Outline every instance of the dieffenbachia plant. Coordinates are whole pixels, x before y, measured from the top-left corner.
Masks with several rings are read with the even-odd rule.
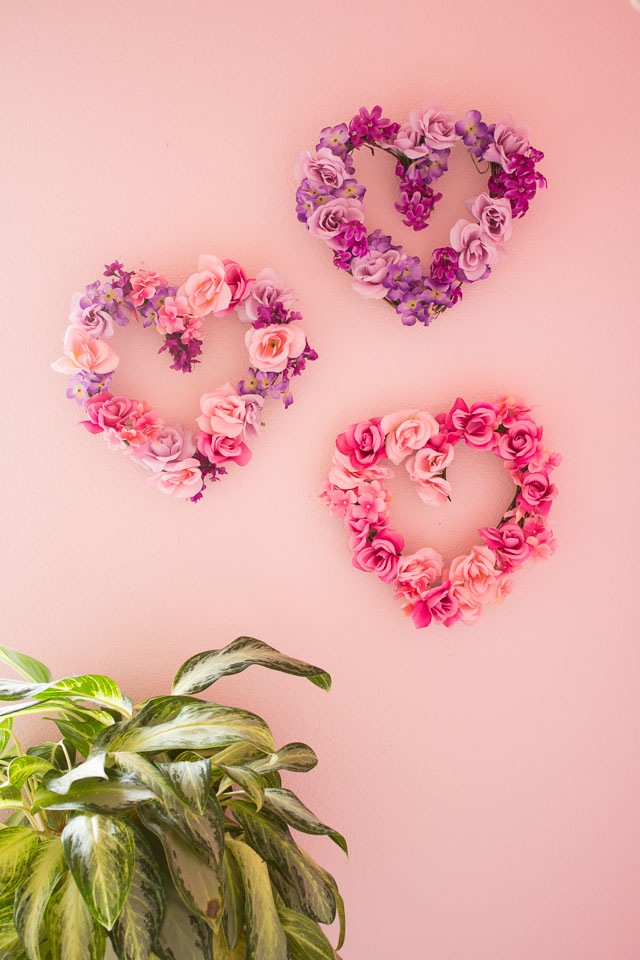
[[[22,678],[0,681],[0,811],[11,811],[0,824],[0,957],[4,960],[102,960],[107,949],[123,960],[336,960],[337,955],[320,926],[340,918],[339,950],[344,936],[344,909],[335,880],[297,844],[290,830],[329,836],[346,852],[345,838],[322,822],[281,782],[280,771],[308,772],[318,761],[311,747],[291,742],[277,750],[269,726],[253,713],[195,697],[223,676],[239,673],[254,664],[303,677],[327,691],[332,681],[324,670],[284,655],[256,639],[241,637],[222,649],[200,653],[183,664],[174,680],[171,695],[154,697],[135,707],[112,679],[96,674],[52,680],[48,668],[38,661],[0,646],[0,658]],[[61,738],[23,750],[15,732],[15,720],[38,715],[54,721]]]

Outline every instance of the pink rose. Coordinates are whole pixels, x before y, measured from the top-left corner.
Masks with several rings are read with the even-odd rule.
[[[524,417],[511,422],[507,428],[507,432],[502,434],[496,434],[495,440],[497,452],[503,460],[512,462],[515,467],[520,468],[534,461],[539,455],[541,444],[542,428],[529,418]]]
[[[532,471],[528,469],[520,479],[521,489],[517,502],[518,509],[523,513],[530,513],[535,512],[545,516],[549,513],[551,503],[557,495],[557,487],[550,482],[548,474],[545,470]]]
[[[240,306],[238,313],[241,320],[252,323],[259,319],[258,311],[262,307],[272,308],[279,303],[286,309],[298,298],[295,290],[286,288],[286,282],[283,275],[271,268],[264,268],[253,282],[249,294]]]
[[[352,262],[351,268],[353,277],[352,284],[353,289],[365,298],[384,298],[388,292],[382,282],[388,273],[389,265],[397,263],[400,258],[400,252],[394,249],[390,249],[384,252],[371,252],[360,258],[355,258]]]
[[[545,525],[544,519],[540,516],[526,517],[523,526],[523,531],[531,548],[534,560],[543,559],[548,559],[555,551],[556,543],[552,530]]]
[[[393,470],[378,463],[373,464],[369,467],[354,466],[350,455],[345,454],[336,448],[333,457],[333,463],[329,475],[329,482],[345,490],[355,489],[362,481],[373,479],[388,480],[393,476]]]
[[[512,214],[510,200],[503,198],[492,198],[487,193],[483,193],[471,200],[467,200],[467,207],[472,215],[478,220],[484,232],[494,243],[499,244],[509,240],[512,233]]]
[[[225,259],[223,261],[225,273],[225,281],[230,291],[231,298],[228,306],[224,309],[220,309],[214,312],[214,316],[223,316],[227,315],[237,308],[242,301],[249,295],[253,281],[249,279],[241,266],[233,260]]]
[[[438,423],[432,415],[424,411],[407,409],[395,412],[384,417],[381,422],[381,429],[386,436],[385,443],[386,455],[396,465],[402,462],[410,453],[423,447],[439,430]]]
[[[484,278],[490,271],[490,267],[505,257],[502,247],[496,245],[491,237],[487,235],[480,224],[471,222],[465,219],[459,219],[451,230],[450,235],[451,246],[458,252],[458,266],[468,280],[472,282]]]
[[[475,545],[468,554],[455,558],[451,563],[448,574],[451,585],[450,594],[458,601],[463,621],[472,623],[479,615],[482,604],[493,602],[497,596],[497,581],[499,572],[496,568],[496,554],[486,546]]]
[[[105,430],[118,428],[122,424],[130,417],[135,406],[134,401],[124,396],[113,396],[106,390],[89,398],[84,405],[84,410],[89,419],[81,422],[91,433],[100,433]]]
[[[451,495],[451,487],[448,481],[442,476],[443,472],[453,460],[454,450],[453,445],[444,443],[438,451],[429,447],[418,450],[416,454],[408,460],[405,466],[409,473],[412,481],[416,483],[418,496],[426,503],[435,506],[442,506]]]
[[[326,147],[319,148],[314,157],[308,150],[301,153],[295,172],[298,180],[307,179],[312,186],[322,187],[326,186],[331,189],[341,187],[348,174],[343,160]]]
[[[150,482],[154,483],[163,493],[184,499],[190,498],[197,495],[203,487],[203,481],[200,467],[197,459],[187,458],[176,462],[168,463],[165,469],[150,478]]]
[[[505,168],[510,153],[525,154],[530,147],[529,130],[525,127],[515,127],[511,114],[505,116],[496,124],[493,136],[494,142],[489,145],[484,154],[484,159],[491,162],[496,162]]]
[[[179,296],[175,297],[167,296],[158,313],[156,324],[161,333],[168,334],[185,330],[185,320],[190,317],[190,310],[188,302],[185,296]]]
[[[114,329],[111,315],[97,304],[92,304],[85,308],[80,307],[79,301],[84,295],[78,293],[73,296],[69,318],[69,323],[73,326],[83,329],[87,336],[93,338],[108,339],[113,336]]]
[[[491,527],[480,528],[479,533],[486,544],[496,555],[500,569],[509,570],[524,563],[532,552],[531,546],[527,543],[525,534],[521,526],[515,522],[503,523],[499,528]]]
[[[246,402],[244,398],[236,394],[230,384],[228,383],[214,391],[201,395],[200,402],[202,413],[196,421],[202,432],[211,435],[219,435],[233,438],[243,435],[245,431],[246,413]]]
[[[370,467],[374,465],[385,455],[384,440],[384,433],[381,427],[381,418],[373,418],[372,419],[351,425],[347,430],[336,438],[336,447],[339,452],[349,457],[352,466],[357,469]]]
[[[429,103],[421,109],[413,109],[410,114],[410,126],[424,137],[425,144],[430,148],[440,150],[448,148],[459,138],[455,131],[456,115],[443,109],[441,105],[436,103]]]
[[[226,271],[224,263],[216,256],[202,254],[198,260],[198,272],[191,275],[180,290],[180,294],[186,296],[191,312],[195,315],[201,317],[211,313],[215,315],[222,315],[230,305],[231,299],[231,290],[226,280]]]
[[[57,372],[68,374],[74,374],[80,371],[99,373],[110,373],[119,365],[119,357],[109,344],[97,338],[90,336],[83,328],[70,325],[65,334],[63,347],[64,355],[50,365]]]
[[[196,446],[192,434],[179,426],[164,425],[158,432],[156,438],[134,453],[134,457],[141,465],[155,473],[166,469],[168,464],[189,459],[195,454]]]
[[[401,126],[397,134],[393,146],[402,152],[411,159],[416,159],[431,153],[431,148],[425,143],[421,143],[422,137],[422,132],[408,124]]]
[[[404,541],[401,535],[395,531],[388,528],[376,533],[371,541],[367,541],[358,549],[353,558],[353,565],[360,570],[376,573],[383,582],[390,583],[396,578],[400,553],[404,546]]]
[[[219,434],[211,435],[202,431],[197,437],[198,450],[212,462],[221,464],[229,462],[234,462],[240,466],[244,466],[250,461],[252,454],[250,449],[240,436],[230,437]]]
[[[442,575],[443,563],[441,555],[428,546],[420,549],[413,554],[402,557],[399,562],[396,585],[397,591],[396,595],[404,598],[409,601],[417,601],[426,595],[432,585],[438,581]]]
[[[263,372],[281,372],[286,368],[290,359],[294,359],[302,354],[306,346],[306,336],[302,329],[292,323],[287,324],[273,324],[260,328],[253,328],[247,331],[245,339],[249,354],[250,365]]]
[[[311,234],[325,241],[331,249],[340,249],[340,240],[336,239],[343,228],[349,223],[355,221],[364,223],[364,212],[362,202],[355,198],[334,198],[314,210],[309,217],[307,225]]]
[[[117,427],[121,439],[125,440],[131,447],[141,447],[156,439],[164,423],[155,411],[142,401],[133,401],[133,405],[125,423]]]
[[[145,300],[153,297],[159,287],[167,285],[167,280],[163,275],[151,270],[141,269],[131,277],[132,293],[129,299],[137,309]]]
[[[412,618],[416,628],[423,628],[427,626],[433,621],[441,623],[448,628],[461,618],[462,614],[457,599],[452,595],[450,582],[448,580],[439,586],[432,588],[423,599],[417,601],[412,611]]]
[[[348,539],[349,548],[355,553],[361,549],[368,541],[371,530],[371,526],[365,518],[358,518],[346,517],[345,524],[352,535]]]
[[[494,431],[497,425],[497,408],[491,403],[475,403],[470,408],[462,398],[457,398],[452,408],[446,416],[445,421],[447,429],[462,436],[467,444],[478,449],[491,449],[495,443]]]

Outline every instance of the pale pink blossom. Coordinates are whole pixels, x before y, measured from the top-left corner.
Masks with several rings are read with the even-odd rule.
[[[226,384],[211,392],[203,394],[200,399],[201,414],[196,421],[201,431],[207,434],[231,437],[237,437],[244,434],[247,408],[246,402],[244,398],[236,394],[230,384]]]
[[[450,244],[458,254],[458,266],[468,280],[472,282],[484,278],[492,266],[504,258],[505,254],[503,247],[496,244],[492,238],[486,234],[482,226],[478,223],[473,223],[463,218],[456,222],[450,232]]]
[[[296,178],[300,181],[307,179],[312,186],[319,187],[337,188],[341,187],[348,174],[343,160],[339,157],[329,148],[323,146],[313,156],[308,150],[302,152],[295,170]]]
[[[249,329],[246,334],[245,341],[249,354],[250,365],[263,372],[281,372],[287,367],[289,360],[297,358],[304,351],[306,344],[306,337],[302,329],[292,323],[287,324],[272,324],[265,327]]]
[[[379,299],[384,298],[388,292],[381,281],[387,276],[390,265],[398,262],[401,253],[397,250],[392,248],[384,252],[370,252],[359,258],[354,259],[351,266],[352,274],[352,288],[364,298]]]
[[[457,117],[454,113],[447,111],[438,103],[430,102],[420,109],[413,109],[410,114],[410,126],[424,137],[424,142],[428,147],[439,150],[451,147],[456,140],[460,139],[455,130]]]
[[[185,319],[191,316],[188,302],[186,296],[179,296],[175,297],[167,296],[159,310],[156,325],[160,332],[164,334],[169,334],[185,330]]]
[[[231,300],[231,290],[226,280],[226,273],[225,266],[222,260],[214,255],[202,254],[198,260],[198,272],[191,275],[180,290],[180,294],[185,296],[189,304],[190,310],[196,316],[204,316],[210,313],[223,313],[229,307]]]
[[[484,153],[484,159],[491,162],[495,162],[505,167],[510,153],[525,154],[530,146],[530,136],[528,128],[515,126],[512,116],[508,114],[500,119],[495,126],[492,142]]]
[[[503,243],[509,240],[512,234],[512,213],[510,201],[505,198],[491,198],[488,193],[483,193],[465,203],[472,216],[476,218],[485,233],[496,243]]]
[[[83,328],[72,325],[67,328],[64,339],[63,356],[51,364],[52,368],[57,372],[68,374],[74,374],[80,371],[99,373],[105,373],[112,372],[119,365],[119,357],[109,344],[97,338],[89,336]]]
[[[397,590],[396,595],[410,602],[414,602],[424,597],[431,587],[439,581],[443,571],[443,560],[440,554],[430,547],[424,547],[409,555],[400,558],[396,583]]]
[[[439,432],[439,425],[433,416],[425,411],[407,409],[397,411],[382,418],[381,425],[382,431],[386,435],[385,446],[386,455],[395,464],[401,463],[410,453],[421,448],[434,436]]]
[[[197,495],[202,488],[203,482],[201,470],[198,461],[193,458],[187,458],[176,462],[168,463],[164,470],[149,478],[149,482],[154,483],[163,493],[182,499],[190,498]]]
[[[412,481],[415,482],[418,495],[427,504],[437,506],[443,505],[451,495],[451,487],[449,482],[442,476],[442,472],[450,465],[454,456],[454,446],[445,442],[438,451],[429,447],[418,450],[415,455],[408,460],[405,465]]]
[[[336,448],[333,455],[333,461],[329,476],[330,483],[345,490],[356,488],[361,482],[372,479],[387,480],[393,476],[393,471],[380,463],[376,463],[368,467],[358,467],[354,466],[349,455],[343,453]]]

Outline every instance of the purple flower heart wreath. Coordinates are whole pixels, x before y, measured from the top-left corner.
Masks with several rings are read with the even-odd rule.
[[[299,324],[303,316],[291,307],[298,297],[276,270],[266,267],[252,280],[236,261],[202,254],[196,271],[179,287],[169,285],[165,277],[150,269],[129,272],[117,261],[106,266],[103,281],[95,281],[73,297],[62,357],[51,364],[54,370],[71,376],[67,396],[81,406],[86,418],[80,422],[90,433],[102,435],[111,448],[122,451],[151,473],[150,479],[163,493],[198,502],[206,489],[205,481],[214,482],[226,474],[228,464],[247,465],[252,455],[247,441],[259,431],[262,406],[267,397],[280,399],[287,408],[293,401],[291,383],[317,355]],[[144,401],[113,395],[108,388],[120,359],[110,343],[117,325],[123,326],[135,320],[154,327],[164,340],[159,352],[168,351],[172,359],[171,368],[188,374],[201,355],[206,317],[222,318],[233,312],[250,325],[245,337],[250,367],[235,389],[228,383],[200,397],[201,414],[197,419],[198,432],[165,423]]]
[[[462,285],[489,277],[492,267],[505,256],[505,245],[512,233],[513,220],[524,216],[537,189],[546,185],[546,179],[535,169],[544,154],[530,145],[528,129],[515,126],[510,115],[493,124],[486,124],[478,110],[470,110],[462,120],[434,102],[412,111],[408,123],[401,125],[383,117],[380,105],[370,112],[363,106],[350,122],[323,129],[314,153],[303,151],[297,166],[296,212],[311,234],[323,240],[333,251],[333,264],[352,275],[352,286],[362,297],[383,299],[394,307],[406,326],[429,322],[462,299]],[[427,274],[423,271],[419,258],[410,256],[377,228],[369,234],[364,224],[363,198],[366,191],[354,176],[353,153],[363,146],[390,154],[395,159],[401,199],[394,205],[403,217],[403,223],[417,231],[427,228],[432,211],[442,196],[433,186],[446,170],[452,145],[462,139],[476,167],[489,174],[488,191],[466,201],[472,219],[459,219],[450,232],[450,246],[434,249]],[[486,163],[484,171],[477,164]]]
[[[562,458],[543,447],[542,428],[533,421],[529,407],[509,396],[494,403],[482,402],[469,405],[459,397],[448,412],[433,416],[425,411],[408,409],[354,424],[337,437],[332,466],[320,499],[335,516],[345,519],[355,568],[376,574],[383,582],[391,583],[417,628],[436,623],[449,627],[458,622],[475,623],[486,604],[499,602],[511,591],[512,573],[530,559],[550,557],[556,546],[547,517],[558,490],[549,477]],[[446,472],[453,459],[455,445],[462,441],[474,449],[491,451],[503,461],[516,486],[514,499],[496,526],[477,531],[484,542],[452,560],[445,570],[442,556],[430,547],[422,547],[412,554],[403,554],[404,537],[391,526],[389,514],[390,493],[386,483],[394,473],[383,461],[405,466],[422,502],[438,507],[450,499],[451,488]]]

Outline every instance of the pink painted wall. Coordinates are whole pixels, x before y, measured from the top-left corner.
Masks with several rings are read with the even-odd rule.
[[[640,956],[638,710],[637,422],[640,17],[627,0],[363,3],[216,2],[26,0],[4,6],[2,36],[1,240],[3,641],[48,660],[57,672],[112,672],[138,697],[165,690],[177,665],[190,654],[247,632],[328,668],[335,679],[330,696],[301,681],[254,670],[219,684],[219,698],[250,706],[270,719],[279,740],[305,739],[317,748],[321,763],[299,786],[308,803],[350,837],[349,863],[327,843],[309,844],[342,883],[350,920],[344,959],[515,960],[636,960]],[[238,258],[252,270],[271,263],[283,270],[300,291],[308,331],[322,358],[301,381],[291,410],[272,409],[252,463],[193,507],[149,490],[142,472],[79,429],[61,377],[51,372],[72,291],[97,276],[105,259],[155,266],[180,281],[203,250]],[[413,630],[385,585],[352,569],[343,529],[316,502],[335,434],[351,421],[412,403],[438,412],[461,393],[471,400],[513,391],[536,403],[549,443],[564,454],[554,523],[561,547],[552,562],[524,570],[510,599],[471,628]],[[361,301],[294,217],[292,164],[321,128],[377,101],[397,120],[432,96],[459,111],[478,106],[490,120],[508,111],[530,127],[551,186],[517,228],[506,263],[431,330],[402,328],[386,304]],[[145,397],[166,416],[194,417],[199,394],[243,370],[242,328],[229,319],[207,341],[205,362],[190,379],[169,371],[152,332],[120,335],[119,388]],[[396,514],[412,546],[430,541],[449,555],[474,543],[476,526],[496,520],[510,495],[498,461],[461,452],[453,472],[454,504],[437,514],[399,484]],[[369,216],[423,255],[442,241],[479,179],[459,152],[431,230],[409,238],[394,211],[392,164],[360,158]]]

